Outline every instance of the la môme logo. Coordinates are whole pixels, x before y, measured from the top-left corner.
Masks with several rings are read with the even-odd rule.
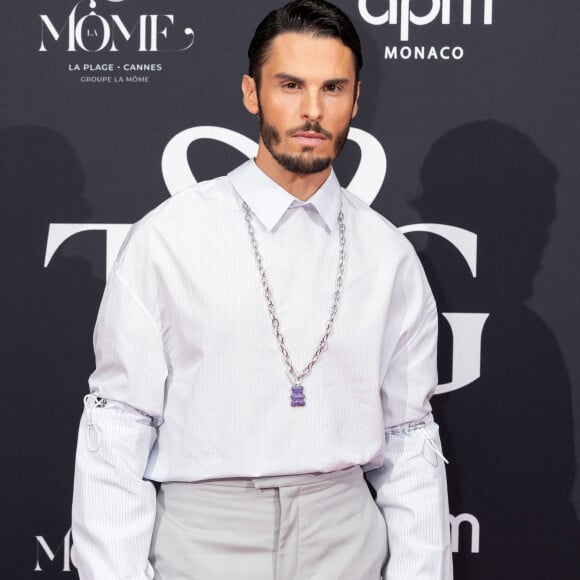
[[[140,14],[130,17],[113,12],[125,0],[108,0],[104,1],[88,0],[79,0],[72,8],[67,17],[59,20],[48,14],[39,14],[41,27],[39,52],[46,52],[57,49],[73,52],[93,53],[108,52],[114,53],[131,47],[139,53],[149,53],[185,51],[191,48],[194,42],[194,30],[189,27],[179,28],[174,14]]]

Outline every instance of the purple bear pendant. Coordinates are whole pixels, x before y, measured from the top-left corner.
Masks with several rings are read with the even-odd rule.
[[[305,406],[305,396],[303,392],[303,385],[295,385],[291,387],[291,406],[294,407],[300,406]]]

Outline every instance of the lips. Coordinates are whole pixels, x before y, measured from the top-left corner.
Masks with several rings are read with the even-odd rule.
[[[315,132],[311,131],[300,131],[292,134],[292,137],[304,144],[316,144],[327,140],[327,137],[320,133]]]

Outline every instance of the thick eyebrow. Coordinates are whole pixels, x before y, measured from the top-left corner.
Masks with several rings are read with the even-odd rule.
[[[325,80],[324,85],[346,85],[350,83],[350,79],[346,78],[335,78],[333,79]]]
[[[293,82],[297,84],[304,84],[304,80],[300,78],[290,74],[281,72],[274,75],[274,78],[282,80],[287,81]]]
[[[282,80],[287,81],[293,82],[301,85],[305,83],[305,80],[290,74],[281,72],[274,75],[274,78]],[[347,78],[336,78],[332,79],[324,80],[323,85],[327,86],[330,85],[347,85],[351,80]]]

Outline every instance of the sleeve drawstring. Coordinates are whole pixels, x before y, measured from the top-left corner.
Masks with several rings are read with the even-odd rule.
[[[93,452],[98,450],[100,446],[100,433],[94,422],[93,412],[95,408],[101,408],[106,406],[107,401],[104,399],[91,394],[86,394],[83,400],[87,415],[87,428],[88,426],[87,443],[88,449]]]
[[[425,440],[427,444],[434,452],[438,456],[447,464],[449,464],[449,462],[442,453],[441,451],[431,438],[429,436],[425,428],[426,425],[425,422],[418,422],[420,423],[413,424],[409,426],[409,431],[419,431]]]

